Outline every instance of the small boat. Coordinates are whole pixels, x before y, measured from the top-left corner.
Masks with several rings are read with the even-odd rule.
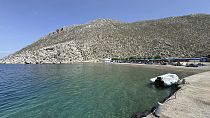
[[[179,79],[179,77],[175,74],[167,73],[169,74],[163,74],[165,75],[158,76],[154,78],[152,78],[151,77],[150,82],[155,84],[156,85],[163,86],[167,87],[178,83]]]

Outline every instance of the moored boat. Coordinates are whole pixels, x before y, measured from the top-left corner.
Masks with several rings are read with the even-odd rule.
[[[167,73],[169,74],[166,74],[152,78],[151,77],[150,82],[155,84],[156,85],[163,86],[167,87],[178,83],[179,79],[179,77],[175,74]]]

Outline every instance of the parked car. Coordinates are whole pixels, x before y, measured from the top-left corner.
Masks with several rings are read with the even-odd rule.
[[[186,67],[198,67],[198,65],[196,64],[190,63],[192,64],[187,64]]]
[[[204,64],[200,63],[196,64],[199,66],[206,66]]]

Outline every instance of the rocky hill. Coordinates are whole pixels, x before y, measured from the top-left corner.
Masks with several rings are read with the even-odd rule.
[[[65,27],[57,29],[55,32],[52,32],[45,36],[41,38],[32,44],[11,55],[2,59],[1,62],[4,63],[69,63],[73,62],[96,61],[106,58],[123,57],[129,57],[133,56],[138,57],[153,57],[159,55],[162,57],[190,57],[205,56],[210,54],[210,15],[204,14],[195,14],[193,15],[189,15],[177,17],[172,17],[155,20],[144,21],[129,23],[124,23],[107,19],[98,19],[87,23],[87,24]]]

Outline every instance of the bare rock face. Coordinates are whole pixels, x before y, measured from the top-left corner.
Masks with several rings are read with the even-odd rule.
[[[69,42],[61,43],[50,46],[44,47],[37,50],[30,50],[22,51],[14,56],[13,55],[9,56],[7,60],[11,60],[7,62],[5,63],[15,63],[30,64],[34,64],[51,63],[64,63],[79,62],[83,60],[83,58],[81,54],[77,49],[74,42],[72,41]]]
[[[123,23],[115,21],[108,19],[98,19],[90,22],[86,24],[60,28],[53,32],[41,38],[32,44],[11,55],[0,60],[0,63],[20,63],[24,64],[59,63],[68,63],[89,61],[96,62],[100,60],[105,58],[124,57],[136,56],[137,57],[153,57],[159,55],[162,57],[188,57],[205,56],[210,54],[210,15],[200,14],[193,14],[195,15],[190,15],[178,17],[172,17],[156,20],[145,21],[130,23]]]

